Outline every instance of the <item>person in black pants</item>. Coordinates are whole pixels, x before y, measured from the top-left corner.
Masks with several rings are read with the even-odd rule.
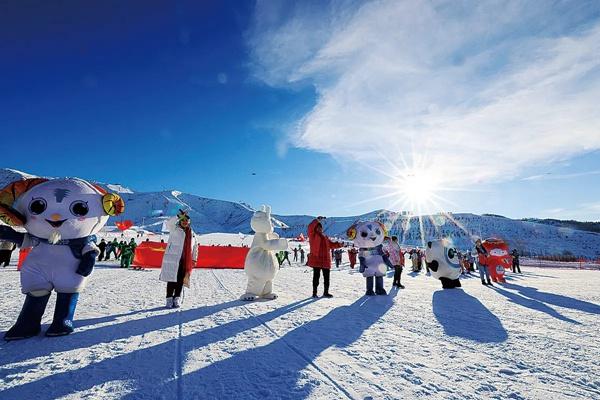
[[[512,258],[513,256],[512,265],[512,272],[515,273],[516,273],[518,269],[518,272],[520,274],[522,273],[520,267],[519,259],[519,255],[516,249],[512,249],[514,250],[511,252]]]
[[[105,256],[105,252],[107,245],[105,239],[101,239],[101,241],[98,245],[98,247],[100,250],[100,252],[98,256],[98,260],[101,261],[103,260]]]
[[[307,265],[313,268],[313,273],[312,286],[313,290],[312,297],[314,298],[318,297],[317,292],[321,271],[324,279],[324,288],[323,297],[328,298],[334,297],[329,293],[330,281],[331,257],[332,249],[340,248],[343,244],[330,240],[323,232],[323,227],[321,221],[325,217],[317,217],[308,225],[308,231],[310,250]]]
[[[185,267],[183,265],[183,260],[180,260],[177,275],[177,282],[167,282],[166,293],[166,298],[177,298],[177,305],[173,307],[179,307],[179,299],[180,299],[184,283],[184,279],[186,271]]]
[[[9,266],[11,258],[13,250],[16,248],[16,245],[11,242],[5,241],[0,241],[0,264],[3,264],[3,267]]]

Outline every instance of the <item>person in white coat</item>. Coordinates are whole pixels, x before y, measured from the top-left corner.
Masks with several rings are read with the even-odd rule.
[[[193,267],[196,263],[198,253],[198,249],[193,230],[191,229],[189,216],[185,211],[179,210],[178,215],[168,220],[166,224],[169,231],[169,237],[168,244],[163,258],[159,280],[167,282],[166,293],[166,308],[179,308],[181,305],[181,295],[184,285],[189,288],[189,281]]]

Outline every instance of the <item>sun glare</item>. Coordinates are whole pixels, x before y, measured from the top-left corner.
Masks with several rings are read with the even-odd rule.
[[[412,169],[394,179],[393,185],[401,199],[401,203],[413,213],[419,213],[425,211],[426,206],[434,201],[437,189],[437,180],[435,176],[428,171]]]

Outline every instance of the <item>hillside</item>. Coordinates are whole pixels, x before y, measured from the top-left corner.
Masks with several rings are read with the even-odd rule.
[[[378,210],[358,216],[336,217],[327,218],[323,224],[327,235],[343,238],[348,227],[356,220],[376,219],[384,222],[391,234],[399,236],[405,246],[422,246],[426,240],[444,237],[451,238],[457,247],[463,249],[470,248],[473,237],[499,237],[508,241],[511,246],[526,254],[541,255],[551,255],[568,254],[590,258],[600,258],[600,233],[577,229],[580,225],[567,221],[563,224],[542,223],[538,220],[516,220],[491,214],[479,215],[466,213],[454,214],[441,214],[418,217],[412,217],[385,210]],[[162,232],[164,220],[177,212],[179,208],[188,209],[192,218],[194,230],[202,234],[218,232],[227,233],[251,233],[250,219],[254,211],[252,207],[244,203],[211,199],[178,191],[138,192],[123,186],[99,183],[109,189],[119,191],[126,203],[126,211],[118,220],[131,219],[136,227],[155,232]],[[274,215],[278,233],[286,237],[295,237],[302,233],[306,235],[306,227],[314,217],[307,215]],[[0,169],[0,185],[4,185],[14,180],[34,176],[20,171],[8,169]],[[118,219],[110,218],[109,227]]]

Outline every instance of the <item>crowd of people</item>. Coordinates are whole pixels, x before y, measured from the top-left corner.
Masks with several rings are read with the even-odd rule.
[[[135,253],[135,249],[137,248],[137,244],[134,238],[131,238],[129,242],[123,239],[119,241],[115,237],[113,240],[108,242],[103,238],[97,245],[100,251],[98,257],[98,261],[108,261],[113,256],[115,260],[120,260],[120,267],[125,268],[129,268],[132,264]],[[134,269],[141,268],[139,267],[134,267]]]
[[[330,286],[330,271],[333,266],[339,270],[345,265],[354,270],[358,262],[360,252],[353,244],[349,244],[343,240],[331,239],[323,233],[322,217],[317,217],[309,226],[308,231],[309,253],[300,243],[289,250],[282,250],[275,254],[280,268],[284,266],[292,266],[291,254],[295,265],[308,266],[313,269],[313,297],[317,297],[318,288],[323,275],[323,297],[333,297],[329,290]],[[401,276],[408,262],[411,273],[420,273],[425,267],[426,273],[430,272],[425,261],[424,250],[416,247],[411,248],[401,247],[397,236],[385,236],[383,248],[393,267],[387,270],[393,270],[392,287],[405,288],[401,281]],[[111,240],[101,239],[98,245],[99,250],[98,261],[106,261],[115,260],[120,261],[120,268],[143,269],[143,266],[132,265],[138,243],[131,237],[128,243],[122,234],[120,239],[115,238]],[[482,244],[481,240],[477,240],[475,246],[476,258],[470,250],[456,252],[460,262],[462,275],[470,275],[478,270],[483,285],[493,285],[490,276],[488,262],[489,254]],[[171,299],[170,304],[179,306],[179,297],[183,283],[184,269],[177,271],[177,281],[168,288],[168,295]],[[16,248],[13,243],[0,241],[0,265],[5,266],[9,264],[12,252]],[[514,249],[511,253],[512,259],[512,272],[521,273],[518,250]],[[143,239],[143,234],[138,233],[136,237]],[[347,264],[344,261],[344,256],[347,252]]]

